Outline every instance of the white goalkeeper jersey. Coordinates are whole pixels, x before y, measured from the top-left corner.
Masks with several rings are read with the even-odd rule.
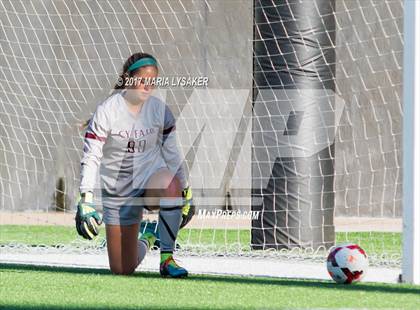
[[[145,186],[149,178],[157,169],[166,167],[178,177],[183,187],[186,187],[187,183],[183,167],[183,162],[178,149],[175,131],[175,119],[169,107],[159,99],[153,96],[149,97],[142,107],[140,113],[136,116],[129,111],[128,104],[120,91],[112,95],[103,102],[97,106],[96,110],[88,125],[84,140],[83,157],[81,161],[81,177],[80,192],[94,191],[97,177],[99,171],[103,205],[112,208],[117,208],[121,206],[121,201],[127,202],[129,197],[138,197],[142,195]]]

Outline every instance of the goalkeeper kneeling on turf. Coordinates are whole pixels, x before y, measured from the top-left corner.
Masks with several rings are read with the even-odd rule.
[[[158,73],[157,61],[153,56],[143,53],[135,53],[126,61],[114,92],[105,101],[98,105],[92,118],[88,123],[84,141],[84,152],[81,164],[80,198],[77,206],[76,223],[77,232],[86,239],[93,239],[98,233],[98,228],[102,222],[102,218],[95,209],[93,191],[96,181],[96,176],[99,171],[102,193],[103,221],[106,227],[107,246],[110,268],[115,274],[132,274],[156,240],[156,230],[146,229],[139,235],[139,229],[144,207],[150,209],[159,209],[159,219],[157,232],[160,238],[160,249],[161,253],[160,272],[162,276],[177,277],[184,277],[188,275],[187,271],[176,263],[173,257],[174,248],[179,229],[187,224],[194,214],[195,209],[192,203],[192,193],[186,179],[180,154],[177,148],[175,130],[175,119],[170,109],[159,98],[152,96],[153,86],[140,81],[156,78]],[[126,84],[126,80],[139,82]]]

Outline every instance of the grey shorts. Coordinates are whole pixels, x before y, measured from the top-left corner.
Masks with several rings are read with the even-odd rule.
[[[143,197],[145,190],[139,190],[136,197],[125,198],[119,197],[111,197],[108,195],[103,193],[102,201],[103,211],[103,221],[105,224],[126,226],[129,225],[140,223],[142,219],[143,215],[144,204]]]
[[[121,206],[120,208],[116,209],[103,206],[103,221],[105,224],[126,226],[128,225],[137,224],[141,222],[143,215],[143,206]]]

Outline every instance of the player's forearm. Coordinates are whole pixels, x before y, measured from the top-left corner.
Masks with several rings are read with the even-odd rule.
[[[89,191],[93,192],[95,187],[96,181],[101,160],[102,156],[102,151],[103,143],[95,140],[85,139],[84,144],[84,153],[83,157],[81,161],[80,180],[80,186],[79,188],[80,192],[84,192]]]
[[[94,114],[88,125],[85,135],[83,146],[83,157],[81,161],[81,174],[80,192],[91,191],[95,188],[96,181],[101,160],[103,153],[103,147],[106,141],[110,128],[109,120],[103,104],[98,105]]]
[[[94,192],[99,165],[96,161],[93,160],[81,162],[80,183],[79,190],[81,193],[88,192]]]

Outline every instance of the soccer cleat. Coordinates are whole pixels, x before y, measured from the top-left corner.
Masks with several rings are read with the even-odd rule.
[[[183,278],[187,277],[188,276],[188,272],[185,268],[181,267],[177,264],[173,258],[172,254],[164,261],[160,264],[160,274],[162,277]]]

